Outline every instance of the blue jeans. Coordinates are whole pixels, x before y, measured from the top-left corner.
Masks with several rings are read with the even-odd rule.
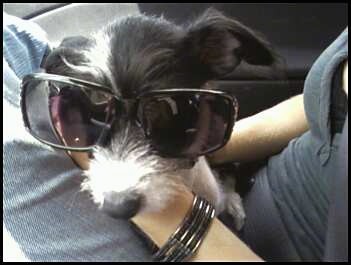
[[[24,75],[38,70],[48,44],[43,31],[35,23],[4,14],[3,43],[4,115],[3,162],[3,215],[5,227],[19,245],[25,256],[33,261],[151,261],[151,253],[145,244],[133,228],[132,224],[125,220],[114,219],[99,211],[87,194],[80,191],[80,184],[82,180],[82,172],[64,152],[54,150],[38,142],[25,131],[19,106],[20,80]]]

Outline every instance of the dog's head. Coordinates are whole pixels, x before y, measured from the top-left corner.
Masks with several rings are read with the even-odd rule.
[[[277,57],[266,41],[249,28],[213,9],[209,9],[201,16],[187,25],[178,26],[164,19],[141,15],[122,18],[106,26],[106,28],[90,38],[80,37],[66,38],[46,59],[44,66],[47,72],[74,77],[102,84],[111,88],[111,92],[125,99],[131,99],[149,90],[159,90],[171,88],[199,88],[212,86],[210,82],[232,72],[243,60],[246,64],[273,67],[277,61]],[[174,159],[161,157],[145,138],[143,132],[134,122],[130,115],[125,115],[115,122],[106,143],[96,148],[93,153],[94,158],[90,163],[90,169],[86,171],[87,178],[81,187],[90,191],[95,202],[112,214],[119,216],[129,217],[142,210],[159,210],[176,191],[181,188],[184,180],[192,177],[188,171],[181,171],[189,164],[187,159]]]

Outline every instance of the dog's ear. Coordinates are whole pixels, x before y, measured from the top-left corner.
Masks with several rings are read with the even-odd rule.
[[[72,37],[68,37],[63,40],[58,47],[53,49],[45,58],[43,61],[42,66],[48,73],[62,74],[66,74],[67,68],[67,64],[76,65],[80,65],[86,60],[83,51],[91,47],[93,43],[91,39],[81,36],[74,36]]]
[[[237,65],[243,60],[250,64],[254,65],[271,66],[275,61],[275,55],[269,44],[265,40],[252,30],[235,20],[227,17],[217,10],[210,8],[201,16],[188,26],[185,38],[183,42],[183,51],[191,55],[190,56],[197,61],[199,65],[204,66],[213,74],[218,77],[226,74],[234,70]]]

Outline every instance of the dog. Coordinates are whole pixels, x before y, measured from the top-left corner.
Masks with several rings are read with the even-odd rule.
[[[271,46],[263,37],[234,19],[228,17],[211,7],[201,15],[186,25],[176,25],[161,17],[141,15],[122,17],[105,26],[105,28],[89,37],[76,36],[65,38],[58,47],[52,50],[45,59],[43,66],[47,73],[69,76],[97,83],[111,88],[111,92],[124,98],[135,98],[143,91],[176,87],[185,88],[198,88],[215,89],[213,81],[233,72],[241,63],[253,66],[275,67],[278,58]],[[97,205],[114,217],[130,218],[140,212],[161,211],[175,194],[186,187],[211,202],[215,207],[217,215],[225,211],[232,215],[237,231],[243,227],[245,215],[240,196],[234,190],[234,180],[232,176],[220,179],[216,171],[212,170],[204,156],[193,159],[163,157],[156,152],[136,126],[128,118],[116,122],[109,136],[109,141],[102,146],[98,146],[93,150],[89,169],[84,172],[85,178],[81,186],[83,191],[88,191]]]

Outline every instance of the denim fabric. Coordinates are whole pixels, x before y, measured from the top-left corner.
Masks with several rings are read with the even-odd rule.
[[[41,144],[28,134],[24,129],[19,106],[20,79],[26,74],[37,71],[47,46],[44,32],[35,24],[4,14],[3,43],[3,67],[4,89],[3,97],[4,107],[3,170],[3,209],[4,225],[29,260],[36,261],[147,261],[151,259],[151,254],[144,243],[128,221],[111,218],[99,211],[87,194],[80,191],[80,185],[82,178],[82,173],[66,154]]]

